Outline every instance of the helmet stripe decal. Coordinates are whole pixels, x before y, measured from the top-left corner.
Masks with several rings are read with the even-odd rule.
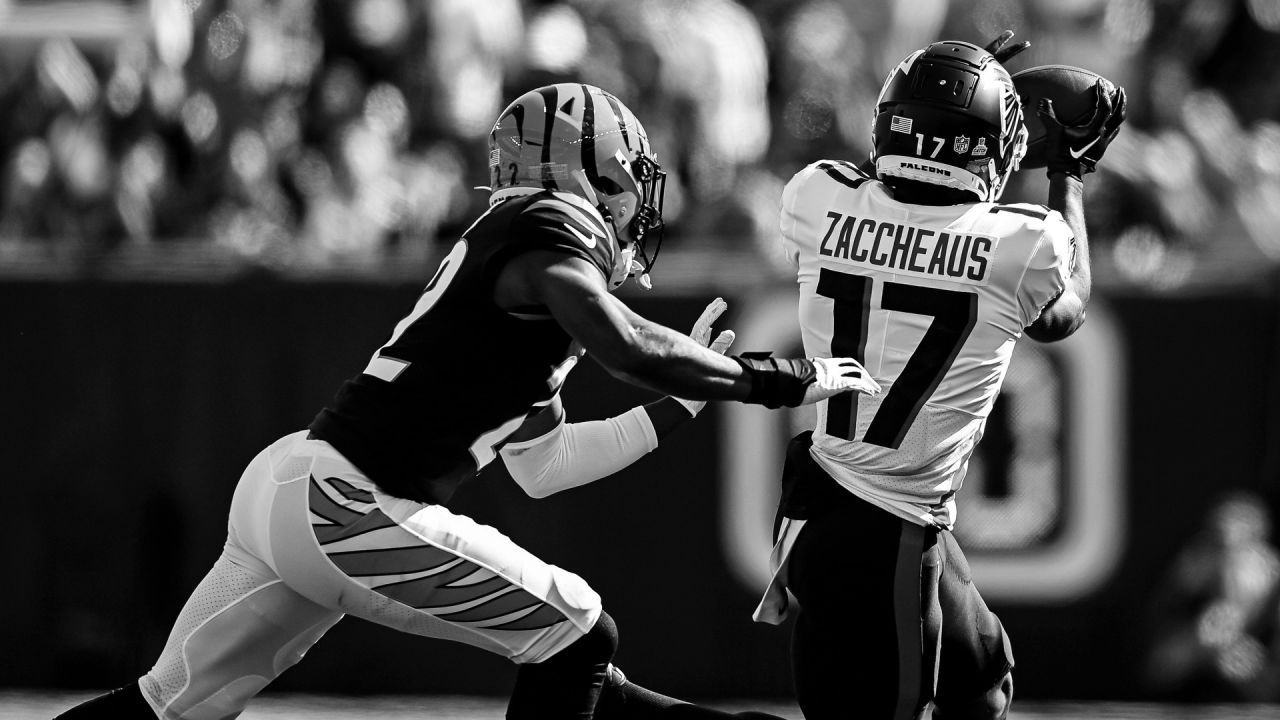
[[[616,97],[606,92],[604,95],[612,111],[619,126],[624,144],[628,150],[632,149],[630,143],[626,117]]]
[[[520,146],[524,146],[525,140],[523,130],[523,126],[525,110],[524,105],[516,105],[512,110],[512,114],[514,117],[516,124],[517,136]]]
[[[541,153],[541,177],[544,188],[552,189],[555,184],[550,172],[552,132],[554,124],[556,109],[558,102],[558,86],[552,85],[540,90],[539,94],[543,96],[544,106],[544,116],[543,139]]]
[[[594,186],[598,178],[598,170],[595,155],[595,115],[594,110],[595,100],[587,86],[584,83],[581,87],[584,95],[582,127],[581,125],[582,139],[581,155],[583,168],[589,182]]]

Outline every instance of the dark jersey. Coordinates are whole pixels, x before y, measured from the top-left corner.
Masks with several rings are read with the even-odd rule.
[[[331,404],[323,409],[309,427],[313,435],[332,444],[386,493],[423,502],[444,503],[458,485],[494,458],[497,450],[530,414],[553,399],[579,350],[545,308],[532,307],[509,313],[495,304],[494,285],[500,270],[514,255],[533,250],[548,250],[577,256],[593,263],[607,280],[617,249],[612,233],[596,210],[577,196],[545,191],[501,201],[478,219],[444,259],[410,313],[399,321],[390,337],[362,373],[344,382]]]

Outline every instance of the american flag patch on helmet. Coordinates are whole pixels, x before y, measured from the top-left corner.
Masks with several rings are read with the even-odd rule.
[[[897,132],[909,134],[912,132],[913,119],[895,115],[891,117],[890,130],[893,132]]]
[[[500,161],[500,153],[499,149],[495,148],[490,151],[489,156],[489,167],[495,167],[499,165]]]

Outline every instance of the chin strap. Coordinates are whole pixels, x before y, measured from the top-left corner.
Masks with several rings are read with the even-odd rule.
[[[642,261],[633,261],[634,265],[635,271],[639,273],[638,282],[645,290],[652,290],[652,281],[649,274],[649,270],[656,261],[657,255],[657,250],[652,258],[649,257],[643,244],[637,241],[635,244],[636,250]],[[660,238],[658,244],[660,250],[661,239]]]
[[[645,251],[644,246],[636,241],[636,250],[642,261],[637,261],[633,260],[634,266],[639,273],[638,280],[639,285],[646,290],[652,290],[652,281],[648,271],[653,265],[653,263],[656,259],[656,253],[654,258],[650,258]]]

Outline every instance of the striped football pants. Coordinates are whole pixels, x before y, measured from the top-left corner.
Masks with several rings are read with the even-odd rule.
[[[543,661],[588,632],[601,613],[600,597],[577,575],[543,562],[494,529],[436,506],[385,496],[332,446],[303,432],[285,436],[257,455],[245,470],[233,496],[225,550],[183,607],[157,663],[139,682],[144,695],[160,717],[209,720],[233,717],[268,683],[293,664],[346,613],[408,633],[468,643],[521,663]]]

